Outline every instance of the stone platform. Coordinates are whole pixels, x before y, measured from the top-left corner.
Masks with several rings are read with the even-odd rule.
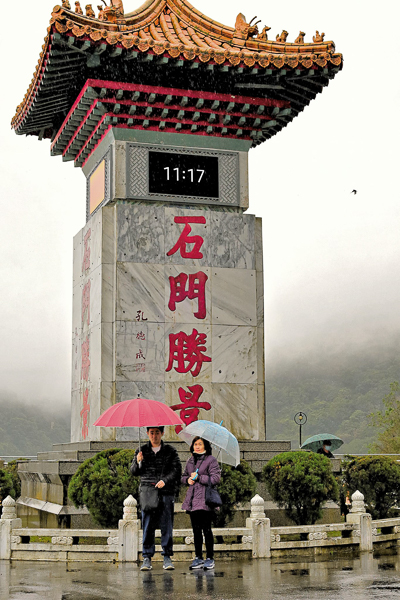
[[[19,474],[21,481],[21,496],[18,502],[18,515],[22,520],[23,526],[36,527],[43,527],[78,528],[95,526],[86,508],[76,509],[68,498],[68,486],[72,477],[84,460],[90,458],[101,451],[114,448],[127,449],[137,448],[137,442],[121,442],[88,441],[53,445],[53,451],[38,453],[37,460],[33,460],[19,464]],[[258,479],[258,487],[257,492],[264,498],[269,498],[264,485],[260,480],[262,468],[269,460],[279,453],[291,450],[291,443],[286,441],[240,441],[240,457],[247,461]],[[184,466],[190,455],[188,445],[183,442],[169,442],[177,451]],[[270,504],[268,512],[276,512],[276,506],[267,500]],[[238,514],[237,519],[242,521],[246,515]],[[179,516],[180,508],[177,504],[177,511]],[[187,516],[182,513],[182,518]]]

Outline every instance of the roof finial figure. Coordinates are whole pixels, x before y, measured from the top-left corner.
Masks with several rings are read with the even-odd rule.
[[[103,21],[105,20],[104,10],[101,4],[97,6],[99,12],[98,15],[98,20]]]
[[[297,44],[304,44],[304,38],[306,34],[305,33],[305,32],[300,31],[299,34],[294,43]]]
[[[62,0],[62,7],[67,9],[70,10],[71,8],[71,6],[69,0]]]
[[[313,42],[316,43],[322,43],[324,40],[325,33],[321,33],[320,35],[318,29],[315,36],[313,36]]]
[[[75,12],[80,15],[83,15],[83,13],[79,0],[75,1]]]
[[[252,23],[258,17],[254,17],[248,24],[246,21],[246,17],[240,12],[236,20],[234,37],[246,40],[257,35],[258,35],[259,31],[257,25],[261,21],[257,21],[253,26]]]
[[[92,18],[96,18],[95,12],[94,12],[91,4],[89,4],[85,6],[86,16]]]
[[[283,30],[281,34],[276,36],[276,41],[284,43],[286,42],[288,36],[288,32],[285,30]]]
[[[268,40],[268,36],[267,33],[271,28],[265,25],[261,32],[257,37],[258,40],[262,41],[266,41]]]

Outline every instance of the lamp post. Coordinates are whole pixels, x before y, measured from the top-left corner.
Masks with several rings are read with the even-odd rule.
[[[299,412],[294,416],[294,420],[297,425],[299,425],[299,446],[301,449],[302,441],[302,427],[307,421],[307,415],[303,412]]]

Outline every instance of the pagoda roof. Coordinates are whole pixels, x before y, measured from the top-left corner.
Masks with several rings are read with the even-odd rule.
[[[290,103],[290,116],[270,127],[264,139],[276,133],[299,113],[323,89],[343,66],[342,54],[336,53],[333,41],[324,42],[324,34],[316,33],[312,43],[305,43],[305,34],[301,32],[293,43],[287,42],[288,34],[285,30],[273,41],[267,39],[269,27],[264,27],[260,33],[257,26],[247,22],[243,14],[239,14],[234,27],[225,26],[207,17],[185,0],[148,0],[137,10],[123,15],[121,0],[112,0],[112,6],[103,10],[96,16],[90,4],[86,6],[85,16],[78,3],[76,12],[71,11],[69,0],[63,0],[63,5],[54,7],[42,51],[30,86],[12,121],[12,126],[18,134],[25,134],[54,139],[80,92],[88,79],[155,85],[174,88],[266,98]],[[264,140],[259,137],[258,142],[253,134],[254,145]]]

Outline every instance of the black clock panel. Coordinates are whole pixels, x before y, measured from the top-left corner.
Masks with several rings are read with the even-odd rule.
[[[184,154],[163,152],[149,151],[149,193],[214,198],[219,198],[219,170],[218,157],[197,155],[193,154]]]

